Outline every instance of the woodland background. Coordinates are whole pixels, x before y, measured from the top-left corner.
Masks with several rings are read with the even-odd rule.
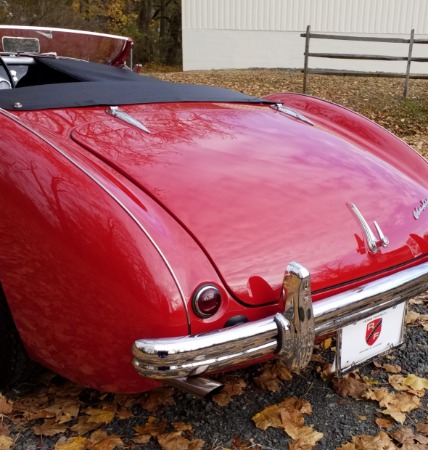
[[[134,41],[134,48],[133,59],[134,63],[179,66],[182,58],[181,45],[181,0],[0,0],[0,24],[7,24],[54,27],[78,29],[130,36]]]

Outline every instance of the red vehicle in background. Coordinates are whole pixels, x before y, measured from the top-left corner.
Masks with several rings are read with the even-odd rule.
[[[296,371],[308,365],[315,340],[335,333],[337,340],[336,372],[343,374],[404,342],[406,300],[428,288],[428,164],[420,155],[380,126],[340,106],[302,94],[276,94],[261,99],[225,89],[163,82],[136,74],[124,66],[132,43],[129,38],[59,29],[1,26],[0,81],[0,284],[0,384],[4,387],[23,378],[31,359],[76,382],[108,391],[129,393],[143,391],[165,382],[202,394],[218,387],[207,374],[278,357]]]

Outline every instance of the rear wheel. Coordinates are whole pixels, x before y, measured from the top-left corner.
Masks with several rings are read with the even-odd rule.
[[[31,372],[33,364],[28,357],[18,333],[8,306],[3,292],[0,285],[0,389],[5,388],[22,381],[28,377]]]

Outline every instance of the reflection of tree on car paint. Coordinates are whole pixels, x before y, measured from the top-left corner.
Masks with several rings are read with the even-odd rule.
[[[201,394],[219,386],[207,374],[278,357],[293,370],[301,370],[309,362],[315,341],[337,333],[338,349],[337,369],[340,375],[403,342],[405,300],[428,287],[428,230],[425,220],[415,220],[414,210],[428,194],[428,164],[400,140],[368,120],[344,108],[316,98],[295,94],[277,94],[261,99],[230,90],[204,86],[174,84],[143,77],[126,69],[57,56],[37,54],[13,55],[2,52],[1,59],[5,73],[15,70],[17,79],[0,92],[0,209],[4,211],[0,224],[0,271],[4,316],[2,326],[11,332],[1,336],[25,359],[19,339],[32,359],[81,384],[121,393],[148,390],[164,381]],[[130,39],[80,32],[82,46],[88,39],[101,41],[94,48],[104,48],[102,41],[115,42],[113,64],[121,65],[129,49]],[[6,372],[1,383],[10,383],[21,374],[11,353],[0,353]],[[58,36],[79,36],[79,32],[49,30],[53,46]],[[15,32],[30,35],[47,31],[24,27]]]

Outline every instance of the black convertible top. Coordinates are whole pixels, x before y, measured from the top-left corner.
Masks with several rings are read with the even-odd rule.
[[[261,99],[243,94],[232,90],[207,86],[173,83],[163,81],[139,75],[129,70],[115,67],[78,60],[57,58],[44,56],[34,57],[35,64],[29,65],[27,74],[18,82],[15,89],[0,89],[0,107],[9,110],[34,110],[58,108],[93,106],[108,106],[145,103],[195,102],[228,102],[251,103],[271,103]]]

